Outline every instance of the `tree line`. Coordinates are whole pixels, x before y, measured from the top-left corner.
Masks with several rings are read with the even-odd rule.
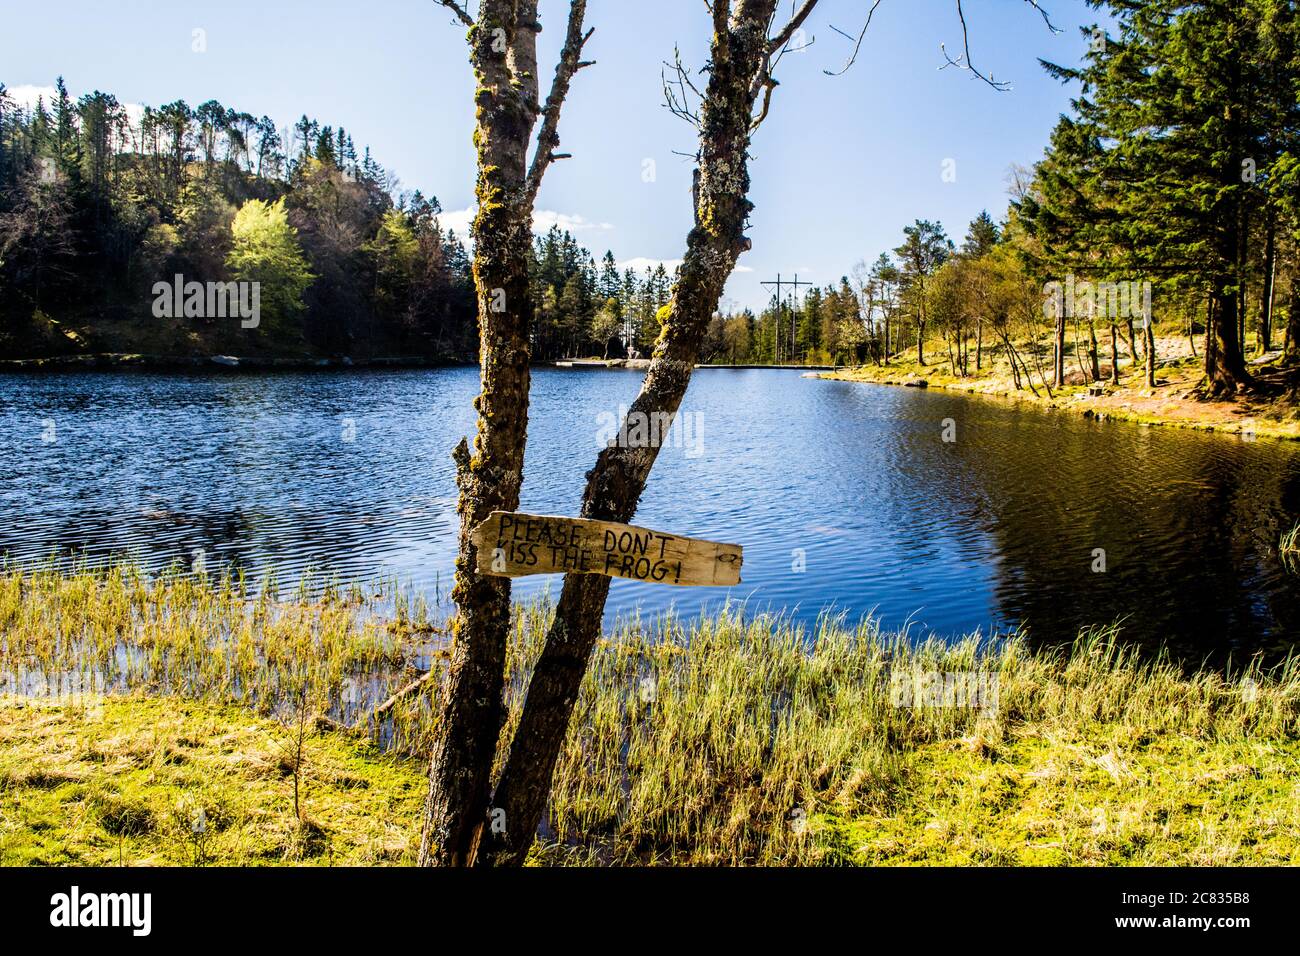
[[[224,352],[298,357],[407,355],[439,360],[476,361],[479,336],[468,245],[443,223],[438,199],[408,190],[344,129],[303,116],[289,129],[210,99],[194,108],[181,100],[132,112],[112,95],[97,91],[74,99],[59,77],[52,97],[27,107],[15,102],[0,84],[0,358],[23,358],[83,352],[141,352],[170,356]],[[530,348],[538,361],[573,355],[649,353],[673,279],[665,268],[621,269],[608,251],[600,263],[567,232],[554,228],[534,240],[529,279],[538,307]],[[188,282],[259,281],[265,319],[253,330],[206,313],[160,317],[151,309],[155,285],[178,275]]]
[[[1205,367],[1207,394],[1236,393],[1260,388],[1248,361],[1280,349],[1285,363],[1300,363],[1300,19],[1295,4],[1273,0],[1174,2],[1167,0],[1092,2],[1114,18],[1114,29],[1085,28],[1086,52],[1079,67],[1042,63],[1047,72],[1080,90],[1053,131],[1043,159],[1030,169],[1012,168],[1009,205],[999,221],[982,212],[957,248],[940,223],[918,220],[905,229],[902,243],[833,285],[810,292],[801,302],[776,303],[756,316],[751,311],[714,316],[704,352],[711,360],[732,363],[888,363],[905,350],[921,364],[940,360],[958,377],[979,371],[991,351],[1008,362],[1017,387],[1046,390],[1081,381],[1119,380],[1122,358],[1142,365],[1152,386],[1158,361],[1155,331],[1185,336]]]
[[[1052,75],[1079,86],[1070,113],[1061,118],[1027,189],[1012,205],[1026,264],[1034,274],[1062,281],[1068,274],[1096,282],[1137,277],[1152,283],[1155,318],[1205,329],[1203,354],[1207,393],[1230,394],[1256,390],[1259,384],[1248,368],[1249,353],[1271,351],[1280,318],[1284,350],[1293,362],[1300,352],[1300,61],[1300,10],[1289,0],[1091,0],[1114,17],[1116,30],[1091,29],[1087,53],[1077,67],[1043,64]],[[1066,314],[1055,315],[1055,365],[1063,363]],[[1106,317],[1113,348],[1119,333],[1112,314]]]

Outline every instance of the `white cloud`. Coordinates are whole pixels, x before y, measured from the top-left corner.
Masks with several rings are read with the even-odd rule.
[[[38,99],[42,97],[47,108],[57,96],[55,88],[50,86],[21,85],[14,87],[7,87],[7,92],[12,101],[25,108],[30,108],[34,107]]]
[[[533,230],[535,234],[542,235],[555,225],[572,233],[613,230],[613,224],[592,222],[577,214],[572,215],[549,210],[537,210],[534,214]],[[616,261],[619,272],[631,269],[640,276],[648,269],[652,271],[661,265],[670,276],[683,263],[683,259],[665,259],[640,256]],[[470,229],[476,210],[472,207],[458,210],[443,211],[438,217],[444,229],[453,230],[460,239],[468,242]],[[738,264],[733,271],[737,274],[753,273],[753,268]]]
[[[473,208],[463,210],[445,211],[439,214],[438,218],[444,229],[454,231],[460,238],[466,238],[475,213]]]
[[[33,109],[39,100],[43,100],[46,110],[52,112],[52,108],[57,99],[57,92],[54,86],[40,86],[26,84],[6,88],[7,94],[15,104],[27,109]],[[134,103],[121,103],[132,126],[138,126],[143,116],[144,108],[142,104]],[[70,89],[69,95],[75,104],[80,95]]]
[[[616,263],[621,271],[631,268],[640,273],[647,268],[652,270],[662,264],[667,272],[672,273],[674,269],[682,265],[684,260],[680,259],[661,259],[645,257],[635,257],[625,260],[620,260]],[[752,273],[753,269],[747,266],[737,265],[733,273]]]
[[[535,210],[533,220],[533,233],[540,235],[546,233],[553,226],[558,226],[561,230],[576,234],[584,232],[613,230],[615,226],[606,222],[593,222],[580,215],[563,213],[551,210]],[[438,216],[444,228],[455,230],[458,236],[467,237],[476,211],[473,207],[458,210],[444,211]]]
[[[545,233],[553,226],[557,226],[562,230],[571,232],[598,231],[607,231],[615,228],[612,224],[605,222],[598,223],[587,220],[582,215],[571,215],[548,210],[536,210],[534,214],[533,225],[534,232]]]
[[[683,263],[683,259],[674,259],[668,260],[643,257],[636,257],[625,260],[619,260],[617,264],[621,272],[629,268],[640,274],[647,269],[654,270],[660,265],[670,274]]]

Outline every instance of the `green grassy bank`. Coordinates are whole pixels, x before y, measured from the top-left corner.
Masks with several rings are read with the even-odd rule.
[[[1271,671],[1193,672],[1126,650],[1113,630],[1100,630],[1059,651],[1034,650],[1022,640],[921,641],[829,620],[810,634],[777,619],[726,614],[692,621],[630,622],[597,648],[557,775],[550,815],[556,838],[534,850],[538,864],[613,863],[1283,864],[1300,857],[1300,673],[1293,660]],[[413,860],[436,686],[402,700],[376,719],[374,709],[437,657],[443,637],[421,609],[386,589],[332,589],[283,595],[228,579],[144,575],[129,566],[75,571],[0,571],[0,814],[0,864],[405,864]],[[510,680],[512,721],[549,607],[521,607],[513,633]],[[960,675],[942,694],[933,675]],[[960,692],[979,685],[978,702]]]

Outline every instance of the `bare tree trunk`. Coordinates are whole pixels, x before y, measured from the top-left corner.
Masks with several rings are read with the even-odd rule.
[[[1146,316],[1144,320],[1144,343],[1147,387],[1155,389],[1156,385],[1155,369],[1156,365],[1155,342],[1152,316]]]
[[[1113,320],[1110,325],[1111,353],[1112,362],[1111,379],[1112,384],[1117,386],[1120,384],[1119,367],[1119,356],[1118,343],[1119,335],[1116,323]]]
[[[1212,293],[1207,308],[1207,320],[1205,332],[1205,340],[1203,350],[1207,380],[1214,362],[1214,357],[1216,341],[1214,330],[1216,303]]]
[[[1245,267],[1244,238],[1247,217],[1239,210],[1230,222],[1230,227],[1222,236],[1219,246],[1220,260],[1225,263],[1232,263],[1235,268],[1233,275],[1221,274],[1215,278],[1211,293],[1215,301],[1210,325],[1207,331],[1207,344],[1212,342],[1213,348],[1207,347],[1205,364],[1207,387],[1211,395],[1233,394],[1251,389],[1254,383],[1246,368],[1243,349],[1245,309]]]
[[[1081,345],[1082,337],[1082,332],[1080,324],[1076,316],[1075,321],[1074,349],[1077,363],[1081,377],[1081,381],[1087,378]]]
[[[1059,389],[1065,386],[1065,334],[1066,318],[1064,308],[1058,308],[1058,313],[1055,319],[1054,338],[1053,369],[1054,384]]]
[[[1118,333],[1125,350],[1130,356],[1132,365],[1136,366],[1140,358],[1139,351],[1137,347],[1137,340],[1131,319],[1126,321],[1124,324],[1118,326]]]
[[[700,110],[700,194],[697,215],[665,325],[640,392],[628,415],[675,415],[689,383],[705,331],[739,255],[750,246],[743,229],[750,209],[747,153],[757,95],[774,85],[766,73],[769,57],[782,46],[813,5],[807,3],[774,42],[767,33],[777,0],[742,0],[728,24],[726,3],[715,0],[709,81]],[[494,864],[519,864],[528,853],[543,813],[553,773],[591,651],[599,635],[610,579],[602,575],[567,574],[553,623],[532,676],[518,730],[493,802],[505,812],[506,834],[495,834],[485,859]],[[625,522],[632,518],[659,450],[655,447],[623,447],[614,442],[600,453],[588,476],[581,512],[583,518]]]
[[[1035,360],[1035,364],[1049,399],[1053,397],[1052,388],[1047,375],[1043,368],[1042,361],[1038,348],[1037,337],[1037,330],[1031,312],[1028,322],[1030,337],[1029,347]],[[1032,376],[1026,366],[1026,373],[1032,387]]]
[[[510,579],[477,574],[472,529],[495,510],[516,511],[522,479],[530,380],[529,339],[534,313],[529,284],[532,207],[543,173],[553,160],[559,111],[585,39],[581,32],[586,0],[572,0],[567,41],[545,111],[537,103],[537,0],[483,0],[477,24],[456,4],[446,3],[469,28],[470,58],[476,77],[477,214],[473,224],[475,281],[480,332],[481,393],[476,401],[478,428],[472,456],[464,439],[455,451],[461,527],[453,598],[458,607],[444,698],[446,703],[432,753],[418,860],[420,866],[473,864],[489,805],[491,768],[504,716],[503,691],[510,612]],[[529,144],[539,115],[544,118],[531,168],[528,162]]]
[[[1017,391],[1023,390],[1019,367],[1016,360],[1016,354],[1014,348],[1011,343],[1009,334],[998,329],[998,334],[1002,338],[1010,366],[1014,385]]]
[[[1099,360],[1099,349],[1094,318],[1090,315],[1088,322],[1089,326],[1090,344],[1089,355],[1091,363],[1091,370],[1092,378],[1094,382],[1101,380],[1101,374]]]
[[[1016,374],[1017,389],[1021,388],[1021,382],[1028,385],[1031,392],[1037,397],[1039,393],[1033,383],[1032,374],[1027,364],[1014,347],[1011,342],[1009,335],[1003,335],[1010,355],[1014,372],[1018,362],[1021,371]]]

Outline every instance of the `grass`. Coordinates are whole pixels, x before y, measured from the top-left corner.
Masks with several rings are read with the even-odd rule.
[[[1284,567],[1291,573],[1300,574],[1300,523],[1297,523],[1291,530],[1283,533],[1279,539],[1278,552]]]
[[[1300,524],[1298,524],[1289,531],[1284,533],[1281,538],[1279,544],[1279,550],[1282,554],[1292,556],[1300,555]]]
[[[286,864],[387,865],[414,861],[413,828],[424,794],[423,771],[413,761],[383,754],[373,744],[338,733],[315,733],[307,744],[304,818],[294,815],[291,771],[284,747],[287,737],[282,725],[237,706],[135,694],[109,697],[91,708],[44,701],[0,703],[0,865],[251,865]]]
[[[536,864],[1038,864],[1283,864],[1300,857],[1300,672],[1293,658],[1266,672],[1254,663],[1229,674],[1138,657],[1111,628],[1089,632],[1070,649],[1034,649],[1021,639],[919,640],[829,618],[808,632],[779,618],[726,612],[695,620],[630,621],[598,644],[556,773],[547,838],[532,853]],[[409,863],[413,858],[427,742],[435,727],[437,685],[373,720],[373,708],[438,652],[437,629],[405,601],[366,590],[303,592],[284,600],[235,580],[159,575],[119,566],[68,571],[9,569],[0,575],[0,674],[64,686],[67,673],[93,674],[110,694],[9,695],[0,715],[0,863]],[[509,733],[551,608],[541,602],[518,608],[511,640]],[[997,694],[982,707],[938,706],[923,693],[903,707],[909,676],[976,673]],[[283,689],[309,694],[318,713],[303,747],[301,820],[295,813]]]

